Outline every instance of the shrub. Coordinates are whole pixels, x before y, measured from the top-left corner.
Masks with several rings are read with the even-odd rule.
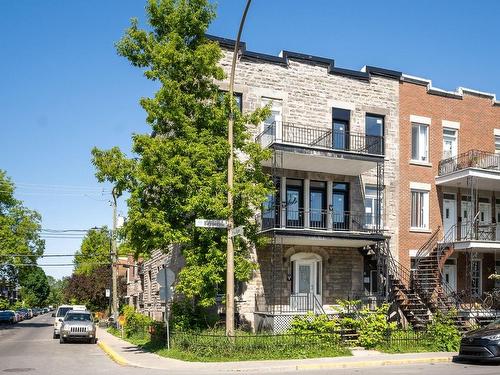
[[[299,316],[294,317],[291,323],[291,327],[288,333],[295,334],[312,334],[327,333],[331,333],[338,329],[338,323],[336,319],[330,319],[325,315],[315,315],[312,313],[308,313],[307,315]]]
[[[429,326],[427,331],[430,339],[432,340],[435,351],[458,351],[460,344],[461,336],[454,322],[456,315],[456,311],[452,311],[446,314],[440,313],[439,312],[434,315],[432,322]]]
[[[388,321],[387,316],[389,308],[389,304],[384,304],[373,311],[372,311],[367,308],[363,308],[360,312],[360,316],[358,332],[358,344],[368,349],[382,345],[385,341],[387,331],[396,329],[396,323]]]
[[[123,311],[124,311],[125,322],[124,327],[124,333],[127,338],[138,335],[145,335],[153,321],[152,319],[146,316],[136,312],[132,306],[126,306]]]

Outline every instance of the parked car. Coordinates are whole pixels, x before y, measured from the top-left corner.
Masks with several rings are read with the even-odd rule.
[[[484,327],[467,333],[462,337],[459,354],[457,358],[458,360],[471,361],[479,361],[500,362],[500,318]]]
[[[17,310],[16,313],[17,314],[19,315],[19,320],[17,321],[21,321],[29,319],[28,318],[27,312],[21,309],[19,310]]]
[[[53,338],[55,339],[60,337],[60,329],[65,316],[68,311],[75,309],[75,310],[86,311],[86,307],[83,305],[62,305],[58,307],[56,312],[52,314],[52,317],[54,317],[54,325]]]
[[[19,312],[23,313],[24,317],[24,320],[29,319],[33,318],[32,317],[32,311],[30,314],[30,310],[32,309],[23,308],[18,310]]]
[[[4,311],[0,311],[0,323],[13,324],[17,322],[15,312],[11,310],[6,310]]]
[[[91,314],[89,311],[75,310],[71,310],[66,313],[60,329],[60,343],[62,344],[71,341],[86,341],[89,343],[96,343],[96,327]]]

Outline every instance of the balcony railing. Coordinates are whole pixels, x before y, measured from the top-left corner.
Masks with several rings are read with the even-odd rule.
[[[376,215],[362,212],[323,210],[318,210],[312,209],[307,211],[303,209],[292,209],[288,207],[274,206],[263,210],[260,216],[262,230],[266,230],[275,228],[308,229],[331,231],[375,232],[382,232],[377,223],[377,219]]]
[[[500,171],[500,154],[477,150],[470,150],[454,157],[443,160],[439,162],[439,170],[438,172],[439,176],[469,168],[476,168]]]
[[[474,223],[470,221],[466,221],[468,222],[463,222],[456,226],[456,233],[452,233],[451,236],[455,235],[455,238],[451,238],[457,241],[497,241],[497,234],[498,224],[484,224]]]
[[[384,137],[363,134],[346,131],[335,131],[331,129],[317,127],[313,127],[284,122],[275,122],[265,126],[263,132],[256,137],[256,142],[261,144],[262,147],[268,147],[274,143],[284,143],[338,151],[347,151],[364,154],[379,155],[384,155]]]
[[[293,293],[286,296],[279,295],[259,294],[255,294],[255,311],[257,312],[275,314],[302,313],[312,312],[315,313],[324,313],[324,311],[321,303],[316,295],[312,293]]]

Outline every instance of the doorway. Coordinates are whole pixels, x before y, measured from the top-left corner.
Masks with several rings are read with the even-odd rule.
[[[452,233],[449,231],[455,226],[457,217],[456,212],[456,203],[455,194],[445,193],[443,195],[443,229],[446,236],[451,240],[456,240],[456,230]]]
[[[443,284],[447,284],[447,287],[448,285],[450,291],[456,292],[457,290],[457,268],[456,263],[454,259],[450,259],[448,260],[447,260],[445,266],[444,264],[442,279],[443,277]]]

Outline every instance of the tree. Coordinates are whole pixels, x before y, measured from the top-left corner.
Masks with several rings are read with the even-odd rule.
[[[40,239],[39,233],[41,229],[41,217],[38,213],[23,206],[22,202],[14,198],[14,193],[15,187],[11,180],[7,177],[5,171],[0,170],[0,277],[17,278],[17,267],[24,264],[36,264],[37,258],[43,254],[45,244],[44,240]],[[17,266],[14,272],[5,265],[10,265]]]
[[[90,229],[82,241],[81,247],[75,254],[75,273],[90,275],[97,269],[106,264],[110,264],[111,239],[110,230],[105,226],[98,229]]]
[[[140,102],[147,115],[146,121],[152,128],[151,134],[133,135],[133,151],[136,157],[130,160],[117,148],[105,151],[94,148],[92,152],[97,180],[114,184],[118,191],[129,190],[131,195],[128,201],[128,221],[124,229],[124,236],[137,255],[147,256],[154,249],[168,249],[171,244],[181,244],[186,263],[179,276],[176,290],[204,306],[212,305],[218,289],[224,285],[226,231],[193,227],[195,218],[221,219],[228,217],[227,197],[227,162],[229,151],[227,128],[230,101],[234,99],[222,94],[214,82],[225,77],[219,63],[222,53],[218,44],[207,39],[205,34],[209,24],[215,17],[214,7],[206,0],[150,0],[145,6],[151,31],[139,29],[137,19],[132,19],[130,27],[117,45],[118,53],[129,60],[132,65],[143,70],[146,78],[159,83],[160,87],[153,98],[143,98]],[[249,248],[258,241],[256,224],[254,220],[255,208],[260,206],[273,187],[260,164],[271,155],[252,140],[249,127],[257,125],[269,115],[269,108],[246,114],[235,113],[234,139],[235,155],[245,155],[235,160],[234,209],[235,226],[244,225],[246,241],[238,238],[235,248],[235,267],[237,280],[247,280],[255,266],[249,259]]]
[[[105,296],[105,290],[110,288],[111,280],[111,266],[101,266],[95,269],[91,274],[82,273],[82,274],[73,273],[67,280],[64,286],[63,295],[64,300],[86,305],[87,308],[93,311],[102,311],[106,309],[109,304],[109,298]]]
[[[35,307],[36,306],[43,306],[50,293],[50,289],[46,274],[41,267],[30,267],[28,268],[24,268],[20,273],[19,278],[19,282],[21,286],[21,296],[23,300],[29,306]]]
[[[64,297],[63,293],[65,285],[67,282],[67,278],[65,278],[58,280],[51,276],[47,276],[47,280],[49,285],[50,291],[48,298],[47,296],[46,304],[56,306],[62,304],[64,301]]]

